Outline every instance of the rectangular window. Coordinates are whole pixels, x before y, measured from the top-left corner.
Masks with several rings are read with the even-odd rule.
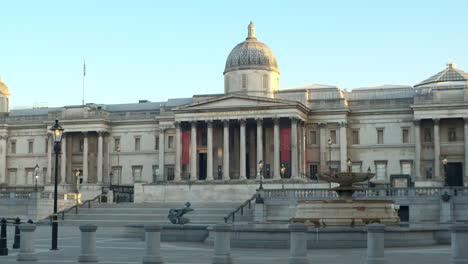
[[[333,144],[336,144],[337,143],[336,138],[336,130],[331,130],[330,133],[330,137],[332,141]]]
[[[33,153],[34,151],[34,142],[33,140],[29,140],[28,143],[28,153]]]
[[[241,76],[242,80],[241,79],[242,84],[240,85],[242,85],[242,89],[246,89],[247,87],[247,76],[246,74],[242,74]]]
[[[112,167],[112,175],[110,175],[110,181],[111,185],[121,185],[122,183],[121,175],[122,167],[118,166],[120,167]]]
[[[377,129],[377,144],[383,144],[384,142],[384,130],[382,129]]]
[[[330,166],[330,169],[332,173],[336,173],[340,171],[340,167],[339,163],[335,162],[332,162]]]
[[[310,179],[315,180],[317,180],[318,166],[317,164],[311,164],[309,165],[310,175]]]
[[[154,165],[153,168],[153,183],[156,183],[158,180],[159,175],[160,175],[159,171],[159,167],[158,165]]]
[[[159,136],[156,136],[155,139],[155,150],[158,151],[159,149]]]
[[[17,169],[8,169],[8,174],[7,183],[10,185],[16,185],[17,183]]]
[[[174,136],[168,136],[168,149],[173,149],[174,147]]]
[[[132,166],[132,171],[133,181],[136,182],[141,182],[142,180],[142,166]]]
[[[409,143],[409,129],[405,128],[403,129],[402,130],[402,143]]]
[[[25,183],[28,184],[34,184],[34,168],[27,168],[25,169],[26,171],[26,179]]]
[[[141,139],[140,137],[135,137],[135,148],[134,148],[136,152],[139,152],[140,151],[140,147]]]
[[[411,177],[412,173],[412,163],[410,162],[401,162],[401,174],[410,175]]]
[[[386,180],[387,172],[387,166],[386,162],[377,162],[376,165],[376,175],[375,179],[381,181]]]
[[[16,153],[16,141],[11,141],[10,146],[10,153],[14,153],[12,154]]]
[[[359,130],[353,130],[352,133],[352,144],[360,144],[359,141]]]
[[[432,142],[432,129],[430,128],[424,128],[424,142],[428,142],[426,143]]]
[[[426,179],[432,179],[433,175],[432,171],[433,171],[432,167],[426,167],[425,169]]]
[[[114,151],[120,152],[120,138],[114,138]]]
[[[351,167],[351,171],[354,172],[362,172],[362,164],[360,163],[353,163]]]
[[[174,180],[175,176],[175,172],[174,167],[172,167],[168,166],[167,169],[167,180]]]
[[[309,131],[309,145],[316,144],[317,144],[317,131]]]
[[[448,135],[448,141],[453,142],[455,142],[457,140],[456,135],[456,129],[454,128],[449,128]]]

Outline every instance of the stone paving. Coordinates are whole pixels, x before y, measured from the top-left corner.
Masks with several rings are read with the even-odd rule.
[[[38,263],[42,264],[65,263],[76,263],[80,252],[80,232],[78,227],[69,227],[59,226],[59,251],[50,251],[51,239],[51,226],[38,226],[35,235],[35,246],[39,262],[16,262],[16,257],[18,250],[11,249],[14,230],[10,226],[8,230],[8,236],[9,256],[0,256],[0,263]],[[141,263],[144,252],[145,242],[135,238],[123,238],[123,228],[115,227],[99,227],[96,234],[97,240],[97,251],[99,258],[99,263],[114,264],[124,263],[131,264]],[[389,264],[400,264],[404,263],[421,264],[434,264],[449,263],[451,251],[449,246],[435,246],[419,248],[391,248],[386,250],[385,254]],[[162,256],[167,264],[210,264],[213,252],[212,247],[202,243],[172,242],[162,242]],[[247,249],[233,248],[232,255],[234,264],[288,264],[289,249]],[[311,264],[332,264],[355,263],[365,263],[366,254],[365,249],[321,249],[319,250],[308,250],[308,255]]]

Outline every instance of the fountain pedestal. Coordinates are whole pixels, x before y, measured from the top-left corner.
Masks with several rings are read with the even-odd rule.
[[[319,227],[345,227],[364,226],[370,223],[382,223],[388,226],[399,225],[399,217],[393,205],[393,201],[387,200],[353,200],[352,196],[355,191],[362,189],[352,186],[353,183],[367,181],[376,175],[372,173],[364,173],[343,172],[339,173],[327,174],[318,175],[318,178],[325,181],[339,183],[341,186],[331,189],[338,193],[340,200],[308,200],[298,201],[295,215],[289,222],[301,222]]]

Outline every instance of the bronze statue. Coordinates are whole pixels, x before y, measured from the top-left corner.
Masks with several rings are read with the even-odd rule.
[[[191,221],[187,218],[184,218],[183,215],[189,212],[195,210],[189,207],[192,205],[188,202],[186,203],[185,204],[185,208],[177,209],[171,209],[169,210],[168,219],[172,222],[170,223],[183,225],[188,223]]]

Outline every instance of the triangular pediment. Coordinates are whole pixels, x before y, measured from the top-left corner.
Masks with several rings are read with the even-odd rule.
[[[260,97],[249,96],[233,95],[224,96],[203,101],[197,102],[179,107],[177,110],[181,110],[185,111],[189,110],[192,111],[201,110],[235,108],[235,109],[250,108],[275,107],[290,107],[295,106],[299,103],[280,99],[275,99]]]

